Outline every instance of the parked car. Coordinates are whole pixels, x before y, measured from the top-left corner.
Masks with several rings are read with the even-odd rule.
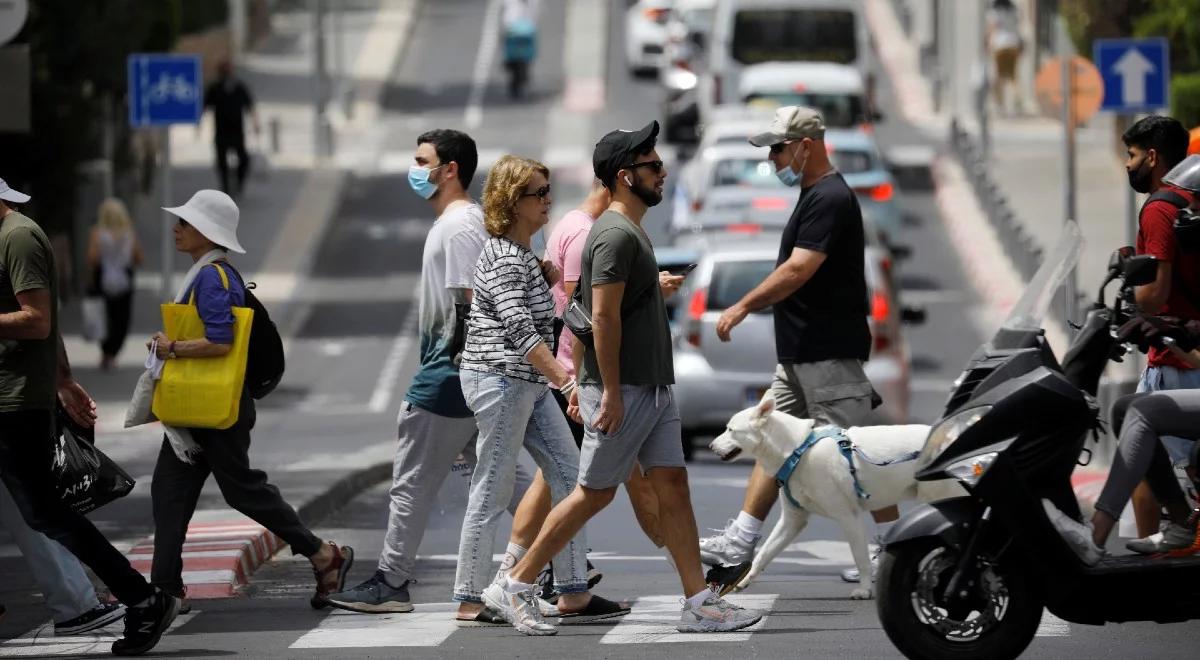
[[[696,438],[719,434],[733,414],[759,401],[770,385],[776,364],[774,326],[770,308],[750,315],[734,330],[732,342],[720,342],[715,333],[715,324],[723,311],[764,280],[775,269],[779,248],[780,232],[755,233],[697,233],[684,238],[673,250],[693,249],[703,255],[674,301],[675,315],[675,396],[681,415],[685,456],[690,458]],[[892,262],[875,238],[869,238],[865,262],[872,343],[871,356],[864,369],[885,403],[875,411],[879,423],[901,423],[908,419],[910,379],[910,353],[902,331],[903,322],[923,320],[920,310],[902,310],[892,278]]]
[[[846,65],[821,62],[770,62],[747,66],[742,70],[737,98],[744,104],[773,109],[781,106],[796,105],[814,108],[820,111],[828,128],[860,128],[870,130],[871,123],[880,119],[881,115],[871,107],[862,75],[856,68]]]
[[[634,75],[656,74],[666,60],[667,25],[672,5],[671,0],[639,0],[626,10],[625,21],[625,49],[627,66]]]
[[[743,134],[739,141],[735,132],[724,133],[725,139],[703,149],[681,169],[675,192],[672,227],[675,232],[684,231],[695,223],[694,216],[705,208],[710,191],[727,186],[770,190],[772,197],[788,197],[792,202],[786,207],[790,211],[800,190],[786,188],[775,176],[774,167],[765,157],[765,149],[747,144],[748,135],[762,130],[762,125],[739,120],[736,129],[752,131]],[[885,244],[894,245],[902,227],[902,213],[896,199],[896,184],[876,146],[872,136],[857,130],[831,130],[826,131],[825,143],[833,164],[858,195],[865,217],[882,232]],[[748,202],[753,201],[754,195],[744,197]]]
[[[866,84],[868,97],[872,97],[875,64],[862,0],[718,0],[713,22],[713,30],[707,50],[707,63],[697,87],[701,119],[706,120],[711,107],[736,101],[744,67],[769,62],[829,62],[852,66],[860,72]]]

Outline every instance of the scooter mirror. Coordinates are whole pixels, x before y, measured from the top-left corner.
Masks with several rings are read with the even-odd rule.
[[[1154,282],[1157,276],[1158,266],[1158,260],[1154,257],[1149,255],[1131,256],[1123,265],[1124,282],[1126,286],[1141,286]]]
[[[1123,268],[1124,262],[1135,254],[1134,248],[1130,246],[1124,246],[1112,252],[1108,266],[1109,272],[1121,272]]]

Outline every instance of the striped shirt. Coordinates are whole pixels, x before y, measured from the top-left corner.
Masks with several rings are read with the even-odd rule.
[[[550,346],[553,341],[554,302],[538,260],[531,250],[504,237],[493,238],[487,241],[479,258],[474,277],[474,294],[461,365],[461,369],[489,372],[533,382],[546,383],[547,379],[525,357],[540,343]]]

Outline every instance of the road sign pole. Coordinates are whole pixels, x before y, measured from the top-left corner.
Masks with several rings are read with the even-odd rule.
[[[174,216],[163,210],[161,229],[161,290],[160,297],[165,303],[174,300],[174,292],[172,288],[174,252],[175,252],[173,233]],[[166,207],[175,206],[172,197],[170,134],[170,126],[164,126],[161,130],[161,148],[162,158],[160,166],[161,190],[161,206]]]
[[[1063,184],[1063,201],[1064,223],[1076,219],[1076,161],[1075,120],[1072,99],[1074,88],[1074,76],[1073,49],[1070,43],[1064,20],[1060,16],[1057,20],[1059,51],[1062,64],[1062,96],[1063,148],[1064,179]],[[1069,332],[1076,315],[1076,271],[1073,267],[1065,282],[1066,317]]]

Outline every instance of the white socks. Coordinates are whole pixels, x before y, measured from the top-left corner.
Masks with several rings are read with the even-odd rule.
[[[697,594],[687,598],[686,600],[691,608],[697,608],[703,605],[707,599],[715,595],[715,592],[707,588]]]
[[[504,584],[504,591],[509,594],[515,594],[530,590],[535,586],[532,584],[523,583],[514,581],[511,577],[506,577]]]
[[[761,535],[761,530],[763,521],[749,514],[744,511],[740,511],[734,525],[736,532],[737,539],[746,544],[754,544]]]
[[[527,551],[527,549],[517,544],[509,542],[507,546],[506,551],[500,566],[500,571],[507,573],[513,566],[523,558]]]

